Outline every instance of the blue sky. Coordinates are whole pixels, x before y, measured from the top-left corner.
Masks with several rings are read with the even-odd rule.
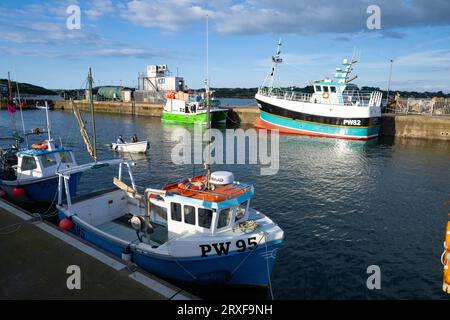
[[[389,71],[389,59],[394,60],[391,86],[393,90],[439,90],[450,92],[450,0],[344,0],[340,1],[268,0],[93,0],[89,1],[75,0],[20,1],[2,0],[0,6],[0,78],[5,78],[9,70],[14,79],[51,88],[81,88],[86,75],[88,66],[92,66],[96,85],[136,85],[138,72],[143,72],[148,64],[168,64],[170,70],[185,77],[188,87],[201,88],[205,77],[205,16],[210,16],[210,47],[209,56],[211,85],[218,87],[254,87],[261,84],[270,68],[270,57],[275,51],[278,38],[282,37],[282,53],[284,60],[277,73],[276,84],[304,86],[310,81],[329,76],[345,57],[350,57],[355,49],[360,57],[355,72],[358,76],[357,84],[381,87],[386,90]],[[67,6],[77,4],[81,10],[81,30],[67,30]],[[369,30],[366,25],[368,5],[378,5],[381,10],[381,30]]]

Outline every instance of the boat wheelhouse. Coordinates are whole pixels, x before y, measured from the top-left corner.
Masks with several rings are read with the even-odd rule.
[[[161,277],[204,284],[219,283],[224,284],[268,286],[277,251],[283,240],[285,234],[272,220],[249,205],[255,189],[251,186],[235,181],[232,173],[222,172],[212,173],[210,181],[212,188],[206,188],[206,176],[199,176],[169,185],[160,190],[148,189],[142,194],[137,191],[129,162],[117,159],[99,162],[60,172],[60,192],[57,206],[61,220],[60,225],[98,246],[119,257],[130,259],[139,266]],[[116,164],[120,166],[118,176],[113,179],[115,189],[91,193],[88,197],[63,200],[61,187],[65,186],[67,195],[70,191],[71,174]],[[127,168],[130,186],[126,185],[124,173]]]
[[[190,124],[197,124],[206,125],[208,120],[207,115],[207,105],[209,101],[210,106],[211,122],[214,123],[225,123],[226,121],[228,109],[220,108],[220,101],[212,97],[208,100],[203,96],[199,94],[192,94],[181,92],[176,93],[172,92],[168,92],[166,95],[166,103],[163,111],[162,118],[162,122]]]
[[[280,55],[280,49],[281,43],[279,43],[277,53],[272,58],[273,63],[271,71],[269,85],[260,87],[255,97],[260,109],[260,116],[255,123],[256,128],[276,129],[281,132],[314,136],[361,140],[365,140],[377,137],[380,129],[382,93],[378,91],[362,92],[352,81],[358,77],[350,77],[354,65],[357,61],[353,58],[349,60],[344,58],[341,68],[337,68],[333,79],[328,78],[312,82],[314,93],[306,93],[293,90],[278,89],[273,87],[276,65],[282,62]]]

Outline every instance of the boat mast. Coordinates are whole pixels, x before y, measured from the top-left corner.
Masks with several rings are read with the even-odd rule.
[[[88,81],[89,93],[89,100],[90,104],[92,121],[93,129],[93,156],[95,163],[97,160],[96,139],[96,134],[95,121],[94,110],[93,95],[92,88],[93,80],[92,76],[91,67],[89,67]]]
[[[269,93],[272,92],[274,80],[275,78],[276,65],[282,63],[282,58],[280,57],[281,51],[281,47],[282,43],[281,42],[281,38],[280,38],[277,46],[277,50],[276,54],[272,56],[272,63],[271,72],[269,78],[269,86],[268,84],[269,89]]]
[[[28,146],[28,139],[26,133],[26,132],[23,115],[22,103],[20,95],[19,86],[17,80],[16,82],[16,88],[18,97],[18,101],[21,115],[21,119],[23,132],[25,140],[26,145]]]
[[[209,147],[211,143],[211,118],[210,107],[210,103],[209,72],[209,60],[208,62],[209,54],[209,42],[208,37],[209,39],[208,28],[208,14],[206,17],[206,68],[205,91],[205,95],[207,106],[207,121],[206,128],[208,131],[208,160],[204,162],[204,167],[207,172],[206,181],[206,186],[208,190],[210,187],[211,167],[210,163],[211,161],[211,157]]]
[[[8,72],[8,97],[11,101],[12,99],[12,87],[10,77],[10,72]]]
[[[9,104],[13,105],[12,86],[10,78],[10,72],[8,72],[8,104]],[[12,126],[13,128],[13,136],[17,137],[18,136],[16,127],[14,113],[10,113]]]

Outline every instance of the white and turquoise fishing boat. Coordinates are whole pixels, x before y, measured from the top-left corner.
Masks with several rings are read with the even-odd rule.
[[[337,68],[333,79],[326,78],[322,80],[312,82],[314,93],[308,93],[279,89],[273,87],[274,78],[277,64],[282,63],[282,59],[280,55],[280,42],[276,53],[272,58],[272,70],[255,96],[260,109],[260,117],[255,121],[255,126],[259,128],[274,129],[284,133],[358,140],[366,140],[378,137],[380,128],[382,93],[378,91],[366,92],[360,91],[357,86],[351,83],[357,76],[350,77],[354,65],[357,61],[353,58],[349,60],[344,58],[341,68]],[[268,79],[269,83],[265,84]]]
[[[253,186],[235,181],[232,172],[218,172],[212,173],[209,180],[204,176],[199,176],[169,185],[159,190],[147,189],[142,195],[137,190],[131,170],[131,163],[124,160],[116,159],[87,164],[59,172],[60,182],[58,206],[61,227],[74,233],[101,248],[119,257],[130,260],[139,266],[161,277],[183,281],[207,284],[215,283],[235,285],[244,285],[267,286],[276,258],[278,249],[283,242],[284,234],[281,228],[265,215],[251,207],[251,202],[254,192]],[[113,189],[91,193],[85,197],[71,199],[70,195],[72,175],[86,171],[110,166],[119,165],[118,175],[112,179]],[[124,178],[131,182],[130,186],[124,183]]]

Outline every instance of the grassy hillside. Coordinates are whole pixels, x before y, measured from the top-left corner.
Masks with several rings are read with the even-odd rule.
[[[18,86],[19,84],[19,90],[20,94],[42,95],[54,95],[57,93],[53,91],[42,87],[33,85],[28,83],[20,83],[19,81]],[[16,82],[12,81],[12,87],[13,95],[16,93],[17,89]],[[6,79],[0,79],[0,84],[8,85],[8,80]]]

